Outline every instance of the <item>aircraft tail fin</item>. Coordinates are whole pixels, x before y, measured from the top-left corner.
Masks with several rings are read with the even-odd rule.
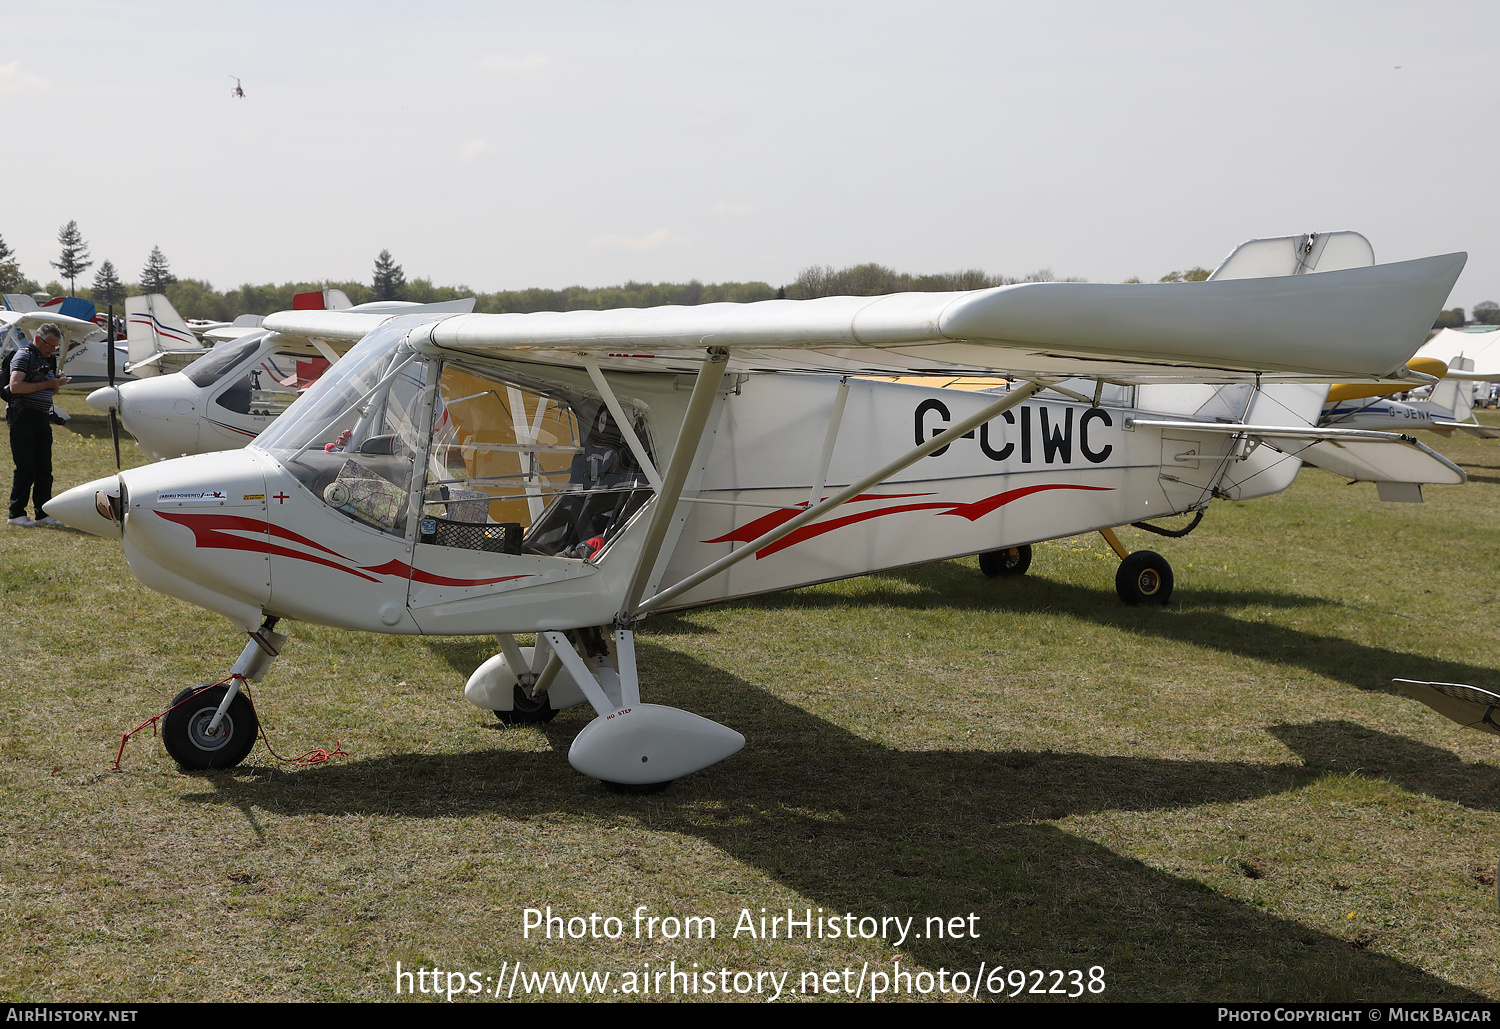
[[[1473,402],[1473,382],[1467,379],[1455,378],[1444,378],[1433,386],[1430,397],[1433,406],[1442,408],[1451,412],[1452,420],[1456,422],[1465,422],[1472,416]],[[1474,370],[1474,359],[1458,356],[1449,361],[1449,369],[1462,372]]]
[[[1372,266],[1375,262],[1372,245],[1362,234],[1348,230],[1249,240],[1237,246],[1209,276],[1210,281],[1233,279],[1287,276]]]
[[[128,361],[126,371],[138,377],[158,375],[178,371],[204,352],[204,347],[164,295],[154,294],[126,298]]]
[[[295,294],[293,300],[293,310],[344,310],[353,307],[352,302],[346,293],[337,287],[308,291]]]

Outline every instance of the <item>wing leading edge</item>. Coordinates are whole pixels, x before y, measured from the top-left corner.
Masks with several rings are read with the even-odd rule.
[[[706,346],[730,351],[730,371],[790,371],[862,374],[970,374],[1000,371],[1023,376],[1082,375],[1134,380],[1191,377],[1199,381],[1225,381],[1262,375],[1343,381],[1399,375],[1445,301],[1467,258],[1462,253],[1412,261],[1296,276],[1164,284],[1029,283],[970,292],[894,294],[886,296],[552,313],[455,315],[432,324],[423,333],[438,347],[545,363],[577,365],[581,353],[596,355],[621,370],[690,371],[698,369]],[[356,339],[385,319],[346,312],[285,312],[267,318],[266,327],[286,334]]]

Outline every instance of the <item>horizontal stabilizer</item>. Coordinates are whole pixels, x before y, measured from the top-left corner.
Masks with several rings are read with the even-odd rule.
[[[1500,727],[1495,718],[1500,714],[1500,694],[1468,685],[1395,679],[1395,683],[1406,695],[1423,703],[1447,718],[1464,726],[1499,735]]]
[[[1409,436],[1371,430],[1256,425],[1133,418],[1126,421],[1126,425],[1186,431],[1242,435],[1273,447],[1277,450],[1349,479],[1382,483],[1425,483],[1455,485],[1467,481],[1466,473],[1456,464]]]
[[[1436,429],[1445,428],[1462,431],[1469,435],[1484,439],[1495,439],[1500,438],[1500,427],[1474,423],[1451,423],[1435,421],[1432,426]]]

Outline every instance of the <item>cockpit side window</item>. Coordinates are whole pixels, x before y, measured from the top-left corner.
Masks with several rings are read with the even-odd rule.
[[[650,494],[643,472],[603,401],[573,389],[514,376],[506,377],[449,361],[440,376],[421,521],[418,528],[420,542],[453,547],[589,559],[597,556]],[[649,449],[646,420],[636,412],[635,433]]]
[[[328,359],[281,347],[277,347],[259,356],[238,379],[214,396],[215,404],[237,414],[270,418],[276,418],[329,368]]]

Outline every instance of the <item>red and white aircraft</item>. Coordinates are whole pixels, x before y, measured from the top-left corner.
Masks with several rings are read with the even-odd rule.
[[[585,775],[645,790],[723,759],[744,745],[738,732],[687,711],[642,702],[633,626],[654,613],[1108,528],[1283,490],[1306,458],[1352,478],[1400,483],[1463,482],[1463,471],[1406,436],[1315,427],[1329,381],[1407,380],[1406,366],[1461,271],[1462,253],[1401,263],[1181,284],[1031,283],[977,291],[550,314],[409,316],[338,311],[281,312],[264,323],[282,337],[358,343],[246,450],[165,461],[88,483],[55,498],[47,512],[80,530],[121,537],[131,570],[146,584],[224,615],[251,637],[224,684],[182,694],[163,726],[167,748],[184,767],[225,767],[242,761],[255,741],[255,716],[239,685],[262,678],[287,638],[274,629],[282,618],[389,634],[498,634],[499,652],[470,676],[465,696],[508,721],[545,720],[560,708],[587,702],[597,714],[572,743],[569,762]],[[1139,601],[1161,600],[1171,572],[1160,556],[1140,551],[1121,565],[1122,594]],[[1002,395],[876,381],[862,376],[996,374],[1016,380]]]

